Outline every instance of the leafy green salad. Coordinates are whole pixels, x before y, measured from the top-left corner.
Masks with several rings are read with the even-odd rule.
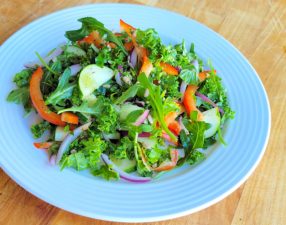
[[[137,183],[147,182],[157,177],[162,173],[171,170],[184,164],[194,165],[205,158],[204,150],[218,141],[225,144],[221,132],[226,120],[234,118],[234,113],[230,107],[225,89],[220,78],[209,61],[206,66],[195,52],[193,43],[187,48],[184,42],[174,45],[164,45],[155,29],[140,30],[120,20],[120,32],[115,33],[106,28],[103,23],[91,17],[80,18],[81,29],[68,31],[65,35],[68,41],[52,50],[45,58],[36,53],[40,61],[24,64],[26,68],[15,75],[13,80],[17,87],[8,94],[7,101],[23,105],[27,115],[33,110],[43,119],[38,123],[31,126],[31,131],[35,139],[46,137],[44,141],[34,143],[35,148],[47,150],[51,165],[58,164],[61,169],[71,167],[79,171],[88,169],[92,174],[108,180],[119,179]]]

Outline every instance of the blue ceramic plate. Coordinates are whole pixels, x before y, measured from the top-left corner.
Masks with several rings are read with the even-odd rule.
[[[241,185],[251,174],[261,159],[267,144],[270,128],[270,108],[265,90],[258,75],[243,55],[234,47],[222,37],[202,24],[180,15],[164,10],[142,6],[122,4],[98,4],[76,7],[54,13],[39,19],[24,27],[9,38],[0,48],[1,87],[0,92],[0,162],[5,172],[20,185],[32,194],[53,205],[74,213],[94,218],[115,221],[135,222],[164,220],[192,213],[212,205],[228,195]],[[228,145],[224,146],[217,144],[208,150],[208,158],[200,164],[192,168],[187,166],[177,169],[155,181],[141,185],[122,182],[108,182],[92,176],[85,172],[78,173],[70,168],[60,172],[59,167],[50,167],[46,154],[42,151],[36,150],[32,145],[33,139],[28,128],[34,118],[23,118],[24,112],[21,106],[5,102],[7,94],[13,87],[12,78],[14,74],[22,69],[25,62],[36,60],[35,51],[43,55],[65,40],[64,35],[65,31],[81,27],[77,19],[87,16],[95,17],[112,30],[119,30],[119,19],[121,18],[136,27],[144,29],[152,27],[157,30],[165,43],[177,43],[184,39],[189,44],[193,42],[198,53],[204,60],[211,59],[218,73],[222,78],[227,89],[232,108],[236,111],[236,118],[228,123],[223,132]]]

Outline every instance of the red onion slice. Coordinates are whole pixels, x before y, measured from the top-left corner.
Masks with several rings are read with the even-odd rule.
[[[148,116],[150,111],[149,110],[145,110],[133,124],[136,126],[138,126],[142,124]]]
[[[120,65],[119,64],[118,69],[120,72],[123,72],[123,67],[124,66]]]
[[[135,48],[134,48],[132,52],[131,51],[130,59],[129,63],[132,68],[134,69],[135,68],[137,63],[138,55]]]
[[[175,149],[178,151],[178,155],[180,158],[184,158],[185,156],[185,150],[183,149]]]
[[[58,164],[60,161],[63,155],[67,150],[70,144],[84,131],[88,129],[91,123],[87,123],[77,128],[73,131],[73,134],[68,134],[62,143],[58,151],[56,158],[56,163]]]
[[[57,48],[49,55],[43,58],[43,59],[48,65],[49,61],[50,61],[61,54],[63,51],[62,49],[58,47],[59,48]],[[31,68],[37,66],[35,65],[40,65],[41,67],[42,63],[41,62],[37,62],[35,61],[33,62],[29,62],[24,64],[25,67],[27,68]]]
[[[194,60],[191,62],[194,66],[198,74],[199,72],[199,65],[198,60],[194,59],[196,60]]]
[[[75,64],[73,65],[72,65],[69,67],[71,71],[71,76],[75,76],[81,69],[82,68],[80,64]]]
[[[119,71],[115,76],[116,83],[120,86],[124,85],[122,83],[121,77],[121,73]]]
[[[206,96],[198,92],[196,92],[195,95],[199,97],[204,101],[208,103],[214,107],[216,108],[217,107],[219,109],[220,113],[224,114],[223,108],[222,110],[220,107],[218,107],[216,103],[215,103],[210,99]]]
[[[183,102],[183,98],[187,87],[187,83],[183,81],[182,80],[180,87],[180,93],[182,93],[182,100]]]
[[[143,132],[139,134],[138,133],[138,137],[150,137],[151,135],[151,133],[147,132]]]
[[[142,183],[151,181],[151,178],[145,177],[141,177],[132,175],[125,172],[121,170],[110,160],[106,154],[102,154],[101,157],[104,162],[108,165],[112,165],[112,169],[119,174],[120,178],[130,182],[138,183]]]
[[[56,165],[56,155],[51,155],[49,161],[50,165],[52,166]]]

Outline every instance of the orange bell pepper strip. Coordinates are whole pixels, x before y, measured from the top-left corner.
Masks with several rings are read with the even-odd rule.
[[[113,49],[116,48],[116,44],[115,44],[112,42],[107,42],[106,45]]]
[[[197,86],[193,85],[188,85],[188,86],[185,92],[184,96],[183,103],[185,107],[187,113],[189,116],[192,111],[197,111],[198,113],[198,119],[200,122],[203,118],[203,115],[196,106],[195,93],[198,88]]]
[[[70,112],[65,112],[61,114],[61,120],[68,123],[73,124],[77,124],[79,123],[79,119],[78,116]]]
[[[212,71],[209,70],[205,70],[207,71],[203,71],[198,74],[200,82],[202,82],[207,78],[209,77],[209,73]],[[216,70],[214,70],[214,73],[216,73]]]
[[[104,39],[103,41],[100,35],[97,31],[94,31],[92,32],[87,36],[81,40],[78,41],[79,44],[83,43],[94,44],[95,44],[95,46],[99,48],[104,44]]]
[[[164,118],[164,120],[167,126],[174,121],[175,121],[176,117],[177,118],[179,114],[178,112],[169,112]]]
[[[136,37],[135,34],[136,28],[128,24],[122,20],[120,18],[120,26],[121,30],[126,32],[131,39],[134,47],[136,47],[135,48],[140,60],[142,61],[144,60],[144,56],[147,56],[148,54],[147,49],[143,47],[138,45],[136,41]]]
[[[32,75],[30,82],[30,97],[32,101],[33,105],[41,117],[45,120],[55,125],[61,126],[65,126],[66,124],[65,122],[61,120],[61,116],[49,110],[49,109],[45,104],[41,91],[40,86],[43,75],[43,71],[41,67],[38,67],[37,69]]]
[[[153,170],[158,172],[163,171],[167,171],[172,169],[177,165],[178,157],[178,150],[174,149],[173,149],[170,151],[171,161],[165,161],[162,163],[161,163],[159,167],[153,169]]]
[[[32,144],[38,149],[47,149],[54,143],[50,142],[36,142]]]
[[[148,77],[150,74],[153,68],[153,66],[151,62],[147,56],[145,56],[147,55],[143,56],[143,62],[141,68],[139,72],[139,74],[144,73],[146,73],[144,74]]]
[[[170,75],[175,75],[175,76],[179,74],[178,70],[174,67],[171,65],[167,63],[162,62],[161,61],[160,66],[164,72],[165,72]]]
[[[169,124],[168,126],[169,130],[175,134],[177,136],[179,135],[182,128],[181,127],[179,123],[179,122],[174,120],[174,121]]]
[[[134,46],[133,42],[129,41],[131,42],[126,42],[125,41],[124,46],[126,50],[126,51],[130,52],[134,47]]]
[[[128,24],[121,19],[120,20],[120,27],[122,31],[125,31],[132,40],[135,38],[133,34],[136,29],[137,28],[135,28],[132,26]]]

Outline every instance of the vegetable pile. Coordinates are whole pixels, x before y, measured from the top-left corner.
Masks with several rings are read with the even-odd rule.
[[[51,164],[59,164],[61,168],[71,167],[79,171],[89,169],[92,174],[108,180],[121,178],[131,182],[147,182],[164,172],[186,163],[192,165],[202,161],[205,157],[203,150],[217,141],[224,143],[221,130],[226,121],[234,117],[234,113],[230,108],[225,89],[222,84],[221,79],[209,62],[206,66],[195,52],[193,43],[188,50],[183,42],[176,45],[164,45],[155,29],[140,30],[120,20],[121,32],[113,33],[95,18],[88,17],[79,19],[82,24],[80,29],[65,32],[69,41],[53,50],[44,59],[37,53],[40,62],[25,63],[25,69],[15,75],[14,81],[18,88],[11,91],[7,98],[8,101],[23,105],[27,115],[34,109],[43,120],[31,127],[34,138],[41,138],[45,132],[49,136],[46,141],[33,143],[36,148],[47,150]]]

